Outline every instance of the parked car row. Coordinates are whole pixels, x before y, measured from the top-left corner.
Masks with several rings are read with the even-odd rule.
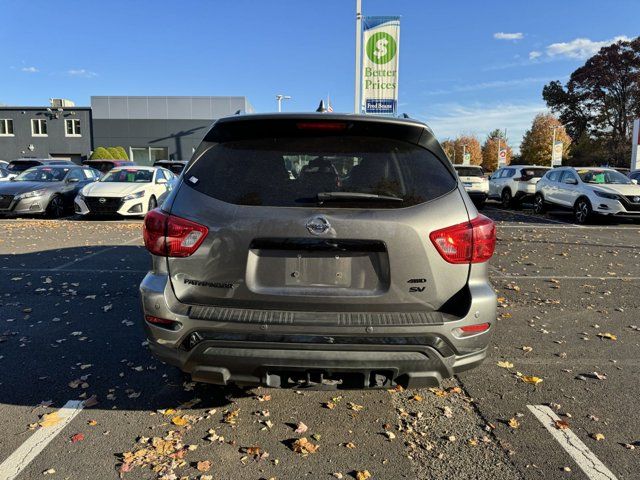
[[[627,176],[617,169],[598,167],[562,167],[554,168],[539,166],[511,165],[498,169],[486,179],[482,167],[455,165],[459,177],[471,199],[480,209],[488,198],[500,201],[503,208],[516,208],[526,201],[532,202],[536,213],[541,214],[549,210],[565,209],[573,212],[575,222],[581,224],[587,223],[596,215],[640,220],[640,170],[630,171]]]
[[[166,196],[172,189],[177,179],[176,175],[169,170],[159,167],[124,166],[114,168],[104,175],[97,169],[87,166],[79,166],[69,161],[46,161],[29,159],[30,162],[42,162],[23,170],[8,181],[0,183],[0,216],[33,215],[45,215],[52,218],[58,218],[68,213],[75,212],[85,216],[110,215],[133,216],[142,216],[163,202]],[[12,173],[23,167],[25,162],[11,162],[9,166],[13,166]]]
[[[44,158],[21,158],[10,162],[0,161],[0,181],[7,181],[29,168],[41,165],[63,165],[71,163],[69,160]],[[135,162],[127,160],[89,160],[83,161],[83,165],[94,168],[104,174],[117,167],[134,166],[138,166]],[[168,169],[176,175],[180,175],[188,161],[184,160],[158,160],[152,165]]]

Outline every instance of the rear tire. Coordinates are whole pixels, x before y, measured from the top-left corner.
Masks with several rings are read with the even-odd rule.
[[[65,209],[63,200],[60,195],[54,195],[51,199],[46,209],[46,216],[49,218],[56,219],[62,217]]]
[[[576,223],[581,224],[585,224],[589,222],[593,215],[593,211],[590,203],[588,199],[583,197],[577,200],[574,206],[574,218]]]
[[[546,206],[544,201],[544,197],[540,194],[539,193],[535,195],[534,200],[534,205],[533,207],[534,213],[539,214],[544,214],[546,210]]]
[[[508,208],[512,207],[513,203],[513,198],[510,189],[506,188],[508,189],[503,190],[501,197],[501,201],[503,209],[504,208]]]

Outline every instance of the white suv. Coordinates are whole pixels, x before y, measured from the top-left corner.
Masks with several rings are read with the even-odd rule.
[[[476,206],[480,209],[484,207],[489,191],[489,183],[481,166],[467,165],[454,165],[455,170],[463,184],[467,193]]]
[[[497,199],[501,201],[504,208],[514,207],[518,207],[522,201],[528,197],[533,197],[536,191],[536,185],[540,179],[550,168],[541,166],[509,165],[509,166],[501,168],[492,174],[489,180],[489,198]]]
[[[610,168],[592,167],[584,168],[562,167],[548,172],[536,185],[536,193],[534,201],[534,211],[541,214],[550,206],[564,208],[573,210],[576,223],[582,224],[587,222],[595,214],[640,219],[640,187],[637,182]]]

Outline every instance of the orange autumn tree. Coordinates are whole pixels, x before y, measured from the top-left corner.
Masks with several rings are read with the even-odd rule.
[[[503,131],[496,129],[489,133],[482,147],[482,167],[487,171],[496,171],[498,164],[498,145],[500,145],[500,149],[506,149],[506,164],[510,164],[513,154],[512,150],[508,145],[508,140],[505,136]]]
[[[463,153],[465,152],[471,154],[471,159],[470,161],[471,165],[481,165],[482,161],[482,152],[480,143],[476,137],[471,135],[460,135],[454,142],[455,163],[453,158],[450,159],[456,164],[463,164]]]
[[[554,126],[556,130],[556,141],[563,141],[563,159],[567,158],[571,144],[571,140],[564,127],[556,117],[550,114],[538,114],[533,121],[531,129],[526,132],[523,138],[521,146],[521,152],[522,162],[527,165],[533,165],[550,166],[552,149],[553,134]]]

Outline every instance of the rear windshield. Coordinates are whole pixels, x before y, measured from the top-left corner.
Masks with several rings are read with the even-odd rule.
[[[319,205],[330,207],[375,208],[395,208],[411,206],[437,198],[455,188],[456,180],[443,164],[429,151],[412,144],[396,140],[368,137],[324,136],[326,137],[278,138],[232,141],[213,145],[193,164],[185,175],[185,182],[198,191],[222,201],[238,205],[315,207]]]
[[[175,174],[178,175],[182,172],[185,166],[185,163],[175,162],[176,163],[160,161],[162,162],[157,162],[152,166],[156,166],[165,168],[169,170]]]
[[[7,168],[9,171],[15,173],[24,171],[32,167],[37,166],[42,164],[37,161],[20,161],[18,162],[10,162]]]
[[[121,170],[113,170],[106,174],[99,182],[127,183],[147,183],[151,182],[153,176],[153,172],[149,170],[123,169]]]
[[[457,172],[459,176],[463,177],[464,176],[469,177],[467,176],[474,177],[483,177],[484,175],[482,168],[466,167],[455,167]]]
[[[531,178],[540,178],[546,174],[548,170],[549,169],[533,168],[525,168],[521,170],[521,175],[522,177]]]

